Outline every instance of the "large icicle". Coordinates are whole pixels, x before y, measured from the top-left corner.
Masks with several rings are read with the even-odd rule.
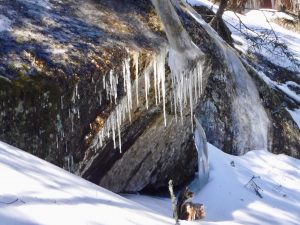
[[[133,55],[133,61],[135,68],[135,84],[136,90],[135,88],[136,92],[136,102],[138,106],[139,103],[139,98],[138,89],[139,69],[139,53],[137,52],[136,51]]]
[[[150,86],[150,73],[149,68],[146,68],[144,73],[145,85],[145,92],[146,104],[146,108],[147,110],[149,106],[148,99],[149,92]]]
[[[165,79],[165,61],[167,53],[167,49],[163,49],[156,57],[155,55],[154,66],[154,84],[156,99],[157,97],[157,92],[159,93],[158,95],[159,101],[162,96],[163,103],[163,107],[164,123],[166,127],[166,111],[165,106],[166,102]]]
[[[201,76],[200,71],[202,71],[202,67],[201,65],[205,55],[202,52],[192,41],[188,34],[182,26],[181,22],[171,2],[172,1],[158,0],[152,0],[153,3],[164,25],[170,47],[169,54],[169,61],[168,63],[170,67],[172,76],[175,117],[177,112],[177,107],[179,107],[180,116],[182,122],[183,112],[188,103],[190,105],[191,115],[191,119],[192,121],[193,107],[193,102],[197,102],[197,98],[201,93]],[[160,80],[164,80],[164,78],[160,79],[160,75],[158,74],[159,79],[158,83],[160,84]],[[161,83],[163,92],[164,90],[164,82]],[[199,93],[196,92],[200,89]]]
[[[208,182],[209,176],[209,168],[208,153],[208,149],[206,136],[204,131],[200,123],[196,117],[194,117],[195,121],[196,127],[194,135],[194,140],[198,155],[198,178],[199,182],[197,186],[199,190],[200,189]]]
[[[132,89],[131,80],[130,67],[129,63],[130,59],[125,59],[125,61],[123,63],[123,75],[125,82],[125,87],[124,87],[126,91],[127,105],[128,112],[129,116],[129,120],[131,121],[131,117],[132,101]]]
[[[156,55],[153,62],[153,75],[154,83],[155,97],[155,101],[156,105],[158,105],[158,101],[157,96],[158,95],[157,90],[158,90],[157,83],[157,62]]]

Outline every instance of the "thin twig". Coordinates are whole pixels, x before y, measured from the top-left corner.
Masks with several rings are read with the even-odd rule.
[[[4,202],[0,201],[1,204],[12,204],[18,201],[19,199],[18,198],[9,202]]]

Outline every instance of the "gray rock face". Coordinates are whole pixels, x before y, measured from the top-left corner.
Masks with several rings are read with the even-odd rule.
[[[197,165],[197,154],[194,147],[192,136],[190,120],[188,117],[185,118],[183,124],[176,122],[174,117],[170,115],[168,126],[164,128],[164,122],[162,116],[155,119],[124,155],[112,167],[107,174],[105,174],[99,182],[100,185],[111,189],[116,192],[125,191],[127,192],[143,190],[143,189],[154,190],[160,188],[166,187],[166,181],[171,178],[176,185],[188,182],[193,174]],[[118,180],[114,179],[118,173]],[[184,142],[181,140],[190,140]]]
[[[0,32],[0,83],[1,91],[0,96],[1,126],[0,139],[26,150],[63,167],[70,156],[78,164],[83,157],[88,144],[83,138],[90,132],[90,125],[104,109],[109,109],[109,103],[105,96],[102,79],[112,69],[121,70],[122,61],[128,54],[127,47],[146,54],[158,48],[160,44],[166,42],[161,32],[154,24],[157,20],[150,4],[141,1],[137,4],[131,4],[128,0],[127,8],[121,7],[118,1],[101,1],[101,4],[94,1],[34,1],[9,0],[1,2],[0,13],[6,24]],[[120,84],[120,96],[124,93]],[[98,100],[103,94],[103,101]],[[145,22],[151,19],[152,23]]]
[[[0,118],[1,124],[0,139],[30,152],[72,172],[76,172],[87,179],[115,191],[138,191],[144,189],[156,189],[166,186],[169,179],[174,179],[174,185],[181,185],[193,176],[197,166],[197,158],[192,136],[190,117],[184,118],[183,124],[175,123],[171,110],[170,101],[166,104],[169,109],[167,113],[168,120],[166,129],[162,119],[162,104],[156,106],[153,86],[148,94],[149,110],[145,106],[145,83],[143,74],[148,65],[152,63],[152,56],[160,51],[161,47],[166,45],[167,41],[161,24],[150,2],[129,0],[123,1],[86,1],[76,0],[60,1],[52,0],[39,1],[35,4],[30,0],[1,1],[0,16],[6,24],[0,32]],[[112,138],[106,139],[103,147],[95,147],[93,143],[107,118],[117,107],[108,97],[107,90],[103,87],[108,81],[111,69],[118,79],[117,92],[119,103],[125,94],[123,71],[123,63],[125,59],[130,58],[130,72],[134,83],[135,66],[132,58],[135,52],[139,53],[139,93],[140,104],[133,106],[131,123],[127,116],[121,128],[122,144],[122,154],[118,149],[114,149]],[[171,82],[168,82],[166,89],[170,90]],[[136,95],[131,98],[135,102]]]

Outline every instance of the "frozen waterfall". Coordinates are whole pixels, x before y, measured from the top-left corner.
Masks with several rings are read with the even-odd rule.
[[[234,137],[236,149],[236,154],[240,155],[250,150],[259,149],[268,149],[268,134],[270,123],[268,116],[260,100],[258,91],[253,81],[236,53],[201,17],[194,9],[183,1],[181,1],[183,9],[203,27],[210,36],[218,48],[223,57],[223,60],[228,69],[233,76],[235,85],[235,94],[232,104],[232,118],[234,126]]]

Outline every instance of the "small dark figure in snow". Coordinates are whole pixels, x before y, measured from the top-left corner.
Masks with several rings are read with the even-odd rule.
[[[194,195],[194,193],[189,191],[187,187],[185,187],[180,193],[178,197],[177,204],[177,210],[178,218],[182,220],[188,220],[188,221],[201,219],[205,217],[204,207],[203,204],[198,204],[192,203],[192,199]]]
[[[185,205],[187,202],[191,202],[192,199],[194,195],[194,193],[189,191],[188,188],[189,187],[184,187],[184,189],[179,193],[177,203],[177,214],[179,219],[184,220],[188,217],[185,207]]]
[[[185,208],[186,206],[186,210],[188,214],[188,219],[187,219],[188,221],[197,220],[201,219],[205,217],[204,205],[202,204],[200,204],[189,202],[187,204],[186,202]]]

